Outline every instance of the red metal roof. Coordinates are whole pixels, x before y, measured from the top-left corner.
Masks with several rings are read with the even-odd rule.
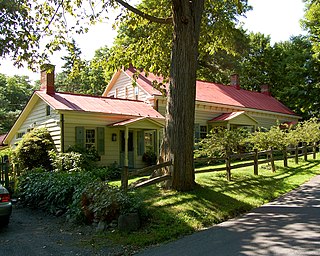
[[[210,82],[201,81],[197,81],[196,88],[196,100],[199,101],[218,104],[238,107],[243,108],[247,108],[280,113],[292,115],[296,115],[296,114],[280,102],[271,96],[258,92],[250,91],[242,89],[238,89],[234,86],[218,84]],[[161,83],[162,78],[154,75],[149,72],[147,78],[144,72],[141,72],[137,79],[137,83],[147,91],[151,95],[161,95],[160,91],[156,90],[152,85],[152,81],[155,80]],[[136,69],[131,67],[125,71],[131,78],[136,71]]]
[[[218,104],[234,106],[243,108],[247,108],[261,110],[274,112],[292,115],[296,115],[296,114],[280,102],[274,98],[268,95],[263,94],[259,92],[250,91],[242,89],[240,90],[233,86],[228,86],[220,84],[210,83],[212,82],[197,81],[196,94],[196,98],[198,101],[209,102]]]
[[[107,114],[112,114],[129,116],[144,117],[157,118],[164,119],[164,117],[150,106],[140,101],[120,99],[115,98],[101,97],[85,95],[66,93],[56,93],[52,95],[48,95],[43,91],[36,91],[35,93],[48,104],[55,109],[60,110],[89,112],[93,112]]]

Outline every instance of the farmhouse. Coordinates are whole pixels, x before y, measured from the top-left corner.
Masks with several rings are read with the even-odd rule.
[[[78,145],[88,148],[94,147],[99,152],[101,165],[107,165],[115,163],[121,166],[128,166],[132,168],[142,168],[145,164],[142,160],[144,153],[150,151],[158,154],[164,125],[164,119],[166,104],[166,98],[160,89],[156,89],[153,85],[154,81],[161,83],[162,79],[152,74],[138,73],[134,67],[116,72],[102,96],[95,96],[56,92],[54,84],[54,66],[48,65],[41,73],[41,89],[34,92],[26,106],[9,132],[3,140],[4,144],[14,147],[27,132],[37,127],[46,127],[51,134],[58,151],[64,152],[71,146]],[[297,115],[270,95],[268,87],[264,86],[261,93],[241,89],[237,75],[232,77],[231,85],[225,85],[202,81],[197,81],[196,90],[195,141],[205,137],[211,128],[217,126],[224,126],[229,129],[244,127],[253,130],[260,126],[268,128],[273,125],[284,123],[295,123],[300,119]]]
[[[269,128],[274,125],[285,123],[297,123],[300,118],[292,111],[270,95],[269,89],[267,85],[261,86],[261,92],[250,91],[241,89],[238,75],[231,75],[231,85],[225,85],[202,81],[197,81],[196,88],[195,130],[195,140],[205,137],[208,132],[212,127],[219,126],[224,126],[229,129],[233,129],[243,127],[253,130],[259,127]],[[161,91],[153,87],[154,81],[161,83],[163,79],[150,73],[147,76],[144,72],[140,72],[131,66],[130,68],[116,72],[103,94],[103,96],[126,99],[132,99],[141,100],[150,105],[161,114],[165,116],[166,100]]]
[[[116,163],[121,166],[125,165],[134,168],[139,168],[145,165],[142,160],[143,153],[149,150],[159,152],[159,139],[164,123],[164,117],[150,106],[141,101],[84,95],[56,92],[54,85],[54,72],[48,72],[44,69],[41,73],[41,89],[34,92],[26,106],[5,138],[4,143],[13,147],[27,132],[36,127],[46,127],[51,134],[58,151],[63,152],[71,146],[78,145],[88,148],[95,147],[99,154],[101,159],[100,164],[105,165]]]

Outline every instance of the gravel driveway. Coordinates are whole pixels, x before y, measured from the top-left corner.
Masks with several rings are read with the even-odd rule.
[[[41,211],[37,211],[14,205],[13,212],[9,225],[6,227],[0,227],[0,255],[13,256],[29,256],[39,255],[44,256],[51,255],[55,256],[68,255],[77,255],[81,256],[86,255],[122,255],[121,248],[113,248],[110,246],[106,245],[102,248],[94,248],[94,240],[93,235],[95,231],[93,227],[86,226],[78,227],[65,222],[65,218],[47,215]]]

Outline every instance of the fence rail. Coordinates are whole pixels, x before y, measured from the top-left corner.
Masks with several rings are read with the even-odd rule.
[[[288,167],[288,159],[293,158],[295,159],[295,163],[298,164],[299,158],[303,156],[306,162],[308,158],[308,155],[312,154],[314,159],[316,159],[317,145],[315,144],[312,146],[308,146],[305,144],[299,147],[288,148],[284,150],[273,150],[273,149],[261,151],[256,150],[253,152],[238,154],[228,154],[222,158],[208,158],[206,162],[220,161],[223,160],[225,161],[225,166],[221,167],[203,170],[195,171],[195,173],[204,173],[222,171],[226,171],[227,180],[231,180],[231,170],[245,167],[254,166],[254,174],[258,176],[259,165],[263,164],[270,163],[272,171],[275,172],[275,153],[283,155],[276,160],[284,160],[284,167]],[[232,165],[232,160],[245,159],[249,159],[247,163],[237,163]],[[199,159],[195,159],[195,163],[203,163],[206,158],[201,158]],[[262,156],[266,156],[266,159],[258,159]],[[291,154],[293,155],[288,155],[288,153]],[[294,154],[291,153],[294,152]]]
[[[227,180],[231,180],[231,170],[233,170],[245,167],[254,166],[254,174],[258,176],[259,170],[259,165],[270,163],[272,172],[276,172],[275,163],[275,154],[282,155],[277,160],[284,160],[284,167],[288,167],[288,159],[294,158],[297,165],[299,161],[299,157],[303,157],[306,162],[308,155],[312,154],[314,159],[316,159],[316,154],[318,146],[315,143],[312,147],[305,144],[299,147],[287,148],[284,150],[273,150],[273,149],[261,151],[255,150],[253,152],[238,154],[228,154],[224,157],[216,158],[199,158],[195,159],[195,163],[202,163],[206,162],[208,164],[215,161],[225,161],[225,166],[196,171],[194,173],[205,173],[222,171],[226,171]],[[123,167],[121,178],[121,186],[126,192],[128,188],[128,178],[133,176],[150,175],[153,171],[167,167],[173,166],[173,160],[170,161],[151,166],[138,170],[132,171],[128,174],[128,167]],[[148,179],[139,180],[130,187],[135,189],[147,186],[168,180],[172,178],[170,174],[166,174]],[[246,159],[250,162],[232,164],[232,161],[239,159],[243,160]],[[266,159],[260,159],[263,155]]]

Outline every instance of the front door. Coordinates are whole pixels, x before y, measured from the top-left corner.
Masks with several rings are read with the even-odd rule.
[[[130,132],[129,130],[128,147],[128,162],[129,168],[134,168],[134,155],[133,138],[133,132]],[[125,131],[120,131],[120,144],[121,142],[120,151],[120,165],[123,166],[124,166],[125,152]]]

